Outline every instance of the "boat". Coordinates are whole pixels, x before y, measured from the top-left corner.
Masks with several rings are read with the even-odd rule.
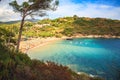
[[[73,38],[68,38],[65,40],[73,40]]]

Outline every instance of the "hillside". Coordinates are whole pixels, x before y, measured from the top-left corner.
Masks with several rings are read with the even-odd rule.
[[[79,17],[75,16],[73,17],[67,17],[55,19],[54,20],[46,19],[36,22],[38,23],[32,24],[33,23],[29,24],[26,24],[26,27],[23,33],[23,35],[30,37],[49,37],[56,36],[54,37],[70,36],[74,36],[79,34],[86,35],[103,35],[116,36],[120,36],[120,21],[118,20],[114,20],[102,18],[93,18]]]
[[[24,27],[23,34],[23,38],[36,37],[34,38],[39,37],[54,37],[71,36],[75,36],[80,34],[83,35],[103,35],[116,36],[120,36],[120,20],[116,20],[101,18],[92,18],[80,17],[74,16],[72,17],[68,17],[53,19],[54,20],[47,19],[41,20],[36,22],[26,21]],[[13,32],[16,37],[18,34],[19,27],[20,23],[15,23],[13,24],[2,24],[0,25],[0,29],[2,29],[12,31],[12,34]]]

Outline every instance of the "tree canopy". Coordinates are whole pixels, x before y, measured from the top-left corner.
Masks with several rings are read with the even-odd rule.
[[[19,3],[15,0],[10,3],[8,4],[13,7],[14,11],[17,12],[21,13],[22,19],[21,18],[21,23],[19,31],[18,40],[17,44],[16,51],[19,51],[19,49],[21,38],[23,28],[24,24],[24,21],[27,15],[28,17],[28,15],[31,16],[33,18],[34,15],[43,16],[47,15],[46,14],[46,11],[53,10],[53,11],[56,10],[57,6],[58,6],[59,2],[58,0],[31,0],[25,1],[21,4],[17,4]]]
[[[59,1],[57,0],[30,0],[26,1],[21,4],[17,4],[19,3],[15,0],[13,1],[10,3],[9,3],[13,8],[15,12],[20,12],[23,17],[23,15],[26,16],[30,15],[32,18],[33,15],[44,16],[46,15],[46,11],[51,10],[56,10],[57,6],[59,3]]]

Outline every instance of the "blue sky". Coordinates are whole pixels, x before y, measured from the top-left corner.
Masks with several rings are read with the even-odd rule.
[[[60,5],[59,5],[57,10],[53,12],[52,11],[48,12],[48,15],[50,15],[43,18],[50,18],[52,19],[60,17],[69,16],[77,15],[81,17],[92,17],[90,18],[100,17],[104,18],[119,19],[120,21],[120,0],[58,0],[60,1]],[[11,0],[2,0],[2,2],[0,2],[0,21],[4,21],[19,20],[21,18],[20,15],[21,14],[16,13],[15,14],[10,6],[8,6],[9,1],[13,1]],[[16,0],[20,3],[22,1],[26,1],[24,0]],[[36,18],[41,19],[40,17],[36,17]],[[27,18],[29,18],[28,16]]]
[[[101,4],[114,6],[120,6],[120,0],[72,0],[72,2],[77,3],[85,3],[83,4],[88,3]]]

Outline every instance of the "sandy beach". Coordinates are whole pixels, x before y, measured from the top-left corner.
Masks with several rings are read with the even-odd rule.
[[[115,37],[117,36],[103,35],[85,35],[77,34],[77,35],[70,37],[65,36],[60,38],[53,37],[41,38],[32,38],[28,40],[24,41],[21,41],[20,46],[20,50],[25,53],[27,53],[28,50],[38,47],[46,45],[51,42],[59,40],[61,40],[69,38],[120,38],[120,36]]]
[[[35,48],[46,45],[51,42],[64,39],[65,38],[59,38],[53,37],[50,37],[46,38],[33,38],[29,40],[23,41],[21,41],[20,46],[20,50],[25,53],[29,50]]]

